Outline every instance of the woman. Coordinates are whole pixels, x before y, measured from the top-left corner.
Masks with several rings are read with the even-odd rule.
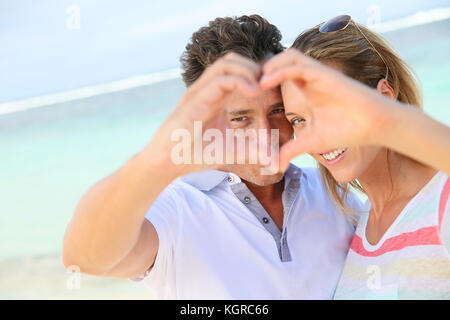
[[[380,36],[356,23],[348,16],[340,16],[303,33],[294,41],[293,48],[275,57],[265,64],[260,84],[263,89],[281,84],[286,116],[294,127],[296,139],[283,146],[280,156],[281,166],[285,168],[290,158],[307,151],[318,161],[325,184],[339,206],[344,207],[344,199],[352,186],[367,194],[371,205],[368,211],[361,214],[345,267],[335,294],[335,299],[370,299],[374,298],[427,299],[450,298],[450,207],[447,203],[450,190],[450,128],[422,114],[420,93],[410,69]],[[356,220],[355,214],[348,211]]]

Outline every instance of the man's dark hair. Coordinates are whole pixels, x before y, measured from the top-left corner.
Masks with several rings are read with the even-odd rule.
[[[266,58],[270,54],[276,54],[281,52],[285,49],[280,42],[282,37],[280,32],[277,27],[271,24],[265,19],[258,15],[253,15],[247,16],[246,15],[239,17],[232,17],[218,18],[209,22],[208,26],[203,27],[193,34],[189,42],[186,47],[186,51],[181,55],[182,73],[182,79],[188,87],[200,77],[204,70],[216,60],[229,52],[234,52],[244,56],[255,61],[260,61]]]

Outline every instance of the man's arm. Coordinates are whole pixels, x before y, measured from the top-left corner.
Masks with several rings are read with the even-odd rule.
[[[151,205],[162,191],[177,175],[176,171],[170,168],[170,162],[160,166],[151,161],[145,151],[130,159],[126,164],[115,173],[93,186],[81,200],[67,229],[64,241],[63,261],[66,266],[73,265],[79,266],[82,272],[97,275],[120,277],[132,277],[143,273],[153,264],[158,250],[158,237],[154,228],[149,221],[145,219],[145,215]]]
[[[125,165],[110,176],[94,185],[83,197],[78,205],[66,231],[63,246],[63,262],[65,266],[76,265],[85,273],[97,275],[132,278],[145,272],[154,263],[158,249],[158,236],[155,229],[150,222],[145,219],[145,215],[160,193],[176,178],[194,171],[217,168],[200,164],[192,165],[175,165],[171,158],[171,152],[176,143],[170,140],[176,130],[187,130],[193,138],[202,139],[202,137],[194,137],[194,121],[201,121],[204,128],[219,128],[223,102],[228,93],[237,90],[243,95],[252,96],[259,92],[258,81],[261,67],[254,62],[233,53],[229,53],[206,69],[198,80],[191,85],[170,117],[157,131],[148,145],[144,150],[127,161]],[[193,154],[193,140],[190,154]]]
[[[136,243],[126,257],[119,262],[102,276],[120,278],[136,278],[144,274],[145,272],[153,267],[159,248],[159,240],[158,235],[152,223],[147,220],[144,220],[138,239]]]

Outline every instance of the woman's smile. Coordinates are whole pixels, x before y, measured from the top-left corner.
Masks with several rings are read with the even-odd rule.
[[[320,153],[320,155],[325,162],[326,165],[333,165],[339,162],[343,159],[348,148],[339,148],[341,149],[337,149],[323,153]]]

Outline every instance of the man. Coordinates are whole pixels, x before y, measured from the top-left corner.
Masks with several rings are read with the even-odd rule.
[[[83,272],[95,275],[143,280],[151,289],[156,298],[189,299],[331,299],[340,274],[354,230],[343,214],[336,209],[324,190],[316,169],[299,169],[292,165],[283,173],[267,174],[262,163],[248,163],[248,154],[265,144],[243,150],[234,146],[224,151],[246,159],[245,163],[206,164],[201,161],[174,163],[174,149],[178,145],[172,140],[174,132],[187,132],[195,141],[182,150],[185,155],[196,151],[195,139],[203,139],[194,124],[202,123],[202,129],[217,129],[221,132],[230,129],[277,131],[280,145],[292,138],[292,129],[285,117],[279,88],[263,91],[258,88],[263,60],[282,51],[281,36],[277,28],[258,15],[235,18],[218,18],[194,33],[182,57],[183,77],[188,89],[173,113],[159,129],[146,147],[116,172],[91,188],[80,202],[65,234],[63,258],[65,266],[78,265]]]

